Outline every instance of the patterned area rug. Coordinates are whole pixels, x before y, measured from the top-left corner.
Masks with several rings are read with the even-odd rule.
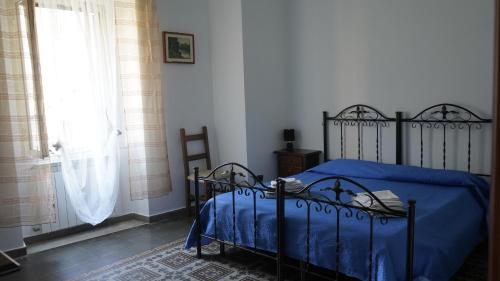
[[[203,255],[203,259],[196,259],[196,249],[186,250],[182,249],[186,240],[182,239],[162,246],[104,267],[83,275],[74,281],[101,281],[105,280],[128,281],[172,280],[189,281],[195,280],[212,281],[226,280],[237,281],[248,281],[275,280],[271,267],[273,266],[268,259],[264,259],[243,251],[239,251],[235,254],[235,250],[226,247],[227,254],[223,258],[219,254],[219,247],[217,243],[213,243],[203,247],[202,251]]]
[[[244,281],[275,280],[274,272],[275,268],[274,263],[267,259],[244,251],[226,248],[226,254],[223,258],[219,254],[219,248],[217,242],[203,247],[204,259],[197,259],[195,249],[187,251],[183,249],[184,240],[178,240],[143,253],[120,261],[80,276],[74,281],[100,281],[105,280],[128,281],[173,280],[188,281],[219,281],[223,280]],[[452,280],[457,281],[479,281],[487,279],[487,245],[480,245]],[[297,280],[298,275],[288,272],[290,279]]]

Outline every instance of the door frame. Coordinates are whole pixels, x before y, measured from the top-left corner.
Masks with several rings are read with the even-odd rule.
[[[488,281],[495,281],[500,280],[500,239],[495,239],[496,237],[500,237],[500,122],[499,118],[500,102],[500,84],[499,54],[500,24],[500,0],[495,0],[495,34],[494,75],[493,98],[493,125],[492,129],[493,133],[492,173],[492,182],[490,192],[490,210],[489,214],[490,218],[489,248],[488,267]]]

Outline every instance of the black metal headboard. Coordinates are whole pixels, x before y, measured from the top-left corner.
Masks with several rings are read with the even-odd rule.
[[[410,118],[401,119],[402,122],[411,124],[411,128],[419,128],[420,144],[420,166],[423,167],[424,155],[424,149],[423,132],[424,128],[442,130],[442,168],[446,170],[447,134],[447,130],[467,130],[467,171],[471,173],[471,131],[474,129],[482,129],[483,125],[493,122],[491,119],[482,118],[470,110],[461,106],[453,104],[444,103],[431,106]]]
[[[329,121],[333,121],[333,126],[340,126],[340,157],[343,158],[346,156],[345,143],[344,139],[346,136],[345,132],[347,127],[356,127],[357,131],[357,155],[358,159],[361,159],[362,144],[362,133],[364,127],[376,127],[376,133],[375,145],[376,151],[376,159],[379,163],[380,155],[380,147],[379,134],[383,127],[388,127],[389,123],[394,122],[396,123],[396,153],[397,163],[401,164],[402,155],[401,151],[401,112],[396,112],[396,118],[388,117],[384,114],[371,106],[361,104],[357,104],[348,107],[342,110],[336,115],[334,117],[330,117],[327,111],[323,111],[323,125],[324,161],[329,161],[329,129],[330,125]]]
[[[329,161],[329,129],[332,121],[334,126],[340,126],[340,158],[346,158],[345,144],[348,140],[344,140],[346,127],[357,127],[357,152],[358,159],[361,159],[361,152],[363,147],[362,136],[362,131],[364,127],[376,127],[376,133],[375,145],[377,162],[379,162],[379,155],[380,147],[379,134],[384,127],[388,127],[389,123],[395,122],[395,144],[396,164],[403,164],[403,124],[410,124],[412,128],[416,128],[420,129],[420,166],[423,167],[424,157],[424,145],[423,132],[424,128],[429,129],[437,129],[442,130],[443,137],[442,142],[442,168],[446,169],[447,130],[467,130],[467,171],[471,172],[471,131],[474,129],[482,129],[484,124],[492,123],[492,119],[482,118],[470,110],[461,106],[447,103],[434,105],[409,118],[403,118],[402,112],[396,112],[394,117],[389,117],[378,110],[370,106],[361,104],[350,106],[342,110],[333,117],[329,116],[328,112],[323,111],[323,127],[324,161]]]

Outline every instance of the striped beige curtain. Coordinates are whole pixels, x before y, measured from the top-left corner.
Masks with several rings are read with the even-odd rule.
[[[115,0],[117,37],[119,58],[119,67],[124,106],[126,135],[128,146],[130,192],[133,200],[163,196],[171,190],[163,109],[161,69],[162,65],[161,37],[154,4],[154,0]]]
[[[36,60],[36,54],[30,53],[28,45],[34,43],[30,40],[34,38],[31,27],[28,23],[28,14],[32,11],[27,4],[14,0],[1,0],[0,5],[0,227],[8,227],[46,223],[55,221],[55,197],[51,179],[50,165],[39,163],[46,154],[46,145],[47,141],[43,119],[43,103],[37,103],[41,98]]]

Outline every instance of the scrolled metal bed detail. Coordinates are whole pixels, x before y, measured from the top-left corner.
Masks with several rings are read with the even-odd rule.
[[[301,273],[301,280],[306,280],[306,274],[332,280],[339,280],[340,276],[341,240],[342,218],[359,220],[369,219],[369,257],[368,264],[369,280],[372,280],[373,272],[373,256],[374,222],[377,218],[382,226],[389,223],[389,217],[407,219],[406,264],[406,280],[413,280],[413,259],[415,215],[415,201],[409,199],[406,211],[395,210],[387,206],[375,195],[363,185],[349,178],[341,176],[328,176],[312,182],[297,192],[293,193],[285,191],[285,182],[279,178],[276,186],[275,197],[276,205],[276,254],[258,250],[257,239],[258,226],[257,217],[257,198],[264,199],[270,188],[262,182],[262,177],[255,174],[243,165],[236,163],[227,163],[216,168],[206,177],[199,177],[198,168],[195,168],[196,234],[197,257],[202,258],[202,237],[207,238],[220,243],[220,254],[224,255],[224,244],[269,258],[276,262],[276,274],[277,280],[284,280],[284,268],[291,268]],[[310,221],[312,212],[322,212],[327,215],[335,213],[334,218],[336,222],[335,239],[336,244],[334,277],[311,270],[310,253],[310,238],[311,226]],[[284,243],[285,239],[286,210],[285,205],[285,200],[296,200],[294,207],[299,209],[306,208],[306,251],[305,260],[300,260],[298,266],[287,259],[286,247]],[[236,240],[236,207],[238,203],[236,195],[251,196],[253,200],[253,238],[254,243],[252,247],[239,246]],[[216,194],[231,192],[232,216],[232,241],[220,240],[217,234],[217,219]],[[200,221],[199,196],[199,184],[202,180],[211,187],[213,204],[213,217],[214,231],[213,235],[202,234]],[[368,195],[370,201],[369,205],[364,205],[356,200],[356,194],[352,189],[344,188],[342,183],[348,183]],[[334,183],[318,192],[311,192],[311,188],[330,181]],[[342,200],[341,194],[346,194],[352,197],[351,201]],[[229,177],[217,177],[218,173],[229,174]],[[327,197],[326,192],[333,192],[334,198]],[[378,203],[382,208],[373,208],[374,203]],[[342,217],[342,209],[345,213]]]
[[[363,143],[361,138],[363,127],[376,127],[376,138],[375,142],[376,162],[380,162],[380,147],[379,134],[382,128],[388,127],[390,123],[395,123],[395,164],[403,164],[403,125],[410,124],[410,129],[419,129],[420,166],[424,168],[424,143],[423,134],[424,128],[442,130],[443,135],[442,142],[442,168],[446,170],[447,137],[446,130],[467,130],[467,171],[471,172],[472,139],[471,134],[474,129],[483,129],[484,124],[489,124],[493,121],[487,118],[483,118],[469,109],[455,104],[447,103],[432,105],[412,117],[404,118],[402,111],[395,111],[395,117],[387,116],[371,106],[360,104],[355,105],[345,108],[332,118],[327,111],[323,111],[323,143],[324,161],[329,161],[329,144],[330,133],[329,129],[331,125],[340,127],[340,158],[346,158],[345,147],[345,130],[346,126],[357,126],[357,143],[358,159],[362,159],[361,152],[363,149]],[[476,173],[477,175],[490,176],[486,174]]]
[[[446,103],[431,106],[423,110],[414,116],[409,118],[402,119],[401,122],[407,123],[411,124],[411,128],[418,128],[420,136],[420,166],[423,167],[424,144],[423,139],[423,128],[434,129],[442,129],[443,136],[442,143],[442,168],[446,170],[447,136],[447,129],[455,130],[456,129],[460,130],[467,129],[467,171],[471,173],[471,131],[474,129],[482,129],[483,124],[491,123],[491,119],[481,118],[475,113],[468,109],[458,105]]]
[[[235,200],[235,194],[250,196],[251,193],[253,197],[253,222],[254,238],[256,237],[257,229],[257,219],[256,215],[257,205],[257,196],[263,200],[265,197],[265,191],[269,189],[262,183],[262,177],[255,174],[243,165],[233,162],[221,165],[214,169],[210,174],[205,177],[199,177],[199,169],[195,166],[195,211],[196,215],[195,220],[199,237],[204,236],[200,233],[199,204],[199,184],[201,180],[207,183],[212,193],[214,222],[215,228],[214,237],[206,237],[221,242],[220,247],[220,253],[224,256],[224,246],[226,242],[218,239],[217,232],[217,214],[216,195],[222,193],[231,192],[233,203]],[[236,226],[235,222],[236,218],[235,209],[236,205],[232,204],[233,236],[232,246],[240,248],[236,242],[235,228]],[[197,239],[197,256],[201,258],[201,240]],[[255,243],[253,253],[259,254]],[[219,174],[229,174],[229,177],[220,177]],[[240,178],[247,178],[244,180],[236,180]],[[242,171],[234,171],[239,168]],[[244,171],[248,175],[243,175]]]
[[[346,127],[356,127],[357,131],[357,156],[358,160],[362,158],[362,135],[363,127],[376,127],[376,139],[375,143],[376,157],[376,161],[379,162],[380,158],[380,146],[379,135],[382,128],[388,127],[390,122],[396,122],[398,117],[394,118],[388,117],[384,114],[371,106],[360,104],[356,104],[343,109],[336,116],[330,117],[327,111],[323,111],[323,126],[324,148],[324,162],[329,160],[329,121],[333,121],[333,125],[340,127],[340,158],[346,158],[346,146],[344,140],[346,133]]]

